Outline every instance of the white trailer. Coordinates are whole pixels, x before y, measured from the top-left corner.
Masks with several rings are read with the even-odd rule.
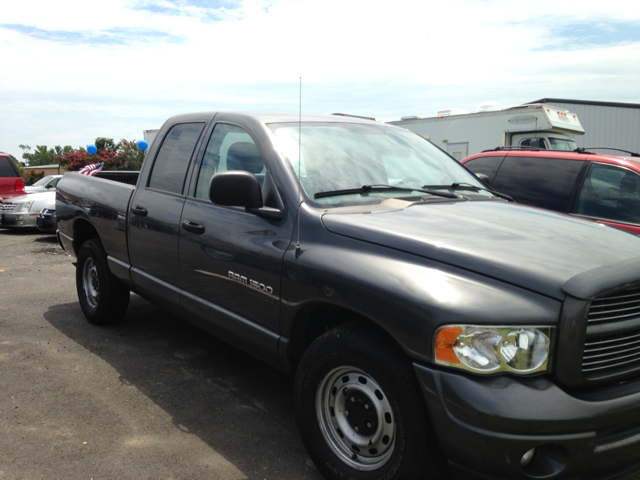
[[[159,129],[150,129],[149,130],[145,130],[144,129],[143,134],[144,139],[150,147],[152,143],[159,131]]]
[[[475,113],[469,113],[460,109],[439,110],[434,117],[421,117],[417,116],[405,117],[398,121],[392,121],[388,123],[406,128],[422,136],[460,160],[470,155],[501,146],[518,146],[562,150],[574,150],[576,146],[573,135],[581,135],[585,133],[576,114],[554,106],[543,104],[531,104],[511,107],[502,109],[493,102],[480,105]]]
[[[602,101],[579,100],[556,98],[545,98],[530,102],[535,104],[545,103],[554,105],[564,109],[568,109],[580,116],[586,134],[575,139],[578,147],[613,147],[633,152],[640,152],[640,108],[640,104]],[[620,155],[615,150],[599,149],[596,153],[606,153],[614,155]]]

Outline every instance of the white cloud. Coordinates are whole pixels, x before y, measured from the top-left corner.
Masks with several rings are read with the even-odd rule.
[[[0,46],[5,74],[0,79],[1,112],[0,149],[19,155],[18,144],[85,144],[97,136],[134,138],[145,128],[157,127],[166,115],[188,110],[262,108],[296,110],[298,79],[303,76],[304,106],[316,112],[344,111],[387,118],[416,113],[426,114],[454,105],[472,110],[480,101],[496,100],[504,106],[550,96],[609,101],[637,101],[640,90],[640,35],[600,45],[575,44],[567,41],[573,27],[592,28],[640,22],[640,3],[538,0],[534,8],[508,0],[454,0],[447,2],[400,0],[391,3],[374,0],[269,0],[221,1],[213,5],[204,1],[62,0],[55,2],[24,0],[0,8]]]

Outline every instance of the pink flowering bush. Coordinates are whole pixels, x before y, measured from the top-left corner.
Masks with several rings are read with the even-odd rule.
[[[101,149],[94,155],[90,155],[85,148],[81,147],[67,152],[63,155],[58,155],[54,157],[54,162],[60,164],[61,167],[65,167],[70,171],[77,171],[87,165],[98,163],[104,163],[102,170],[139,170],[142,164],[144,157],[144,152],[140,151],[134,141],[121,140],[115,149]]]
[[[36,182],[45,176],[45,171],[24,170],[23,177],[23,179],[25,186],[29,186]]]

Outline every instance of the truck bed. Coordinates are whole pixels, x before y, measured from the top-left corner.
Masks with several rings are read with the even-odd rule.
[[[71,220],[80,217],[88,218],[100,233],[100,237],[111,264],[122,262],[129,264],[126,218],[130,200],[135,189],[135,184],[139,172],[99,172],[97,177],[80,174],[76,172],[66,172],[64,176],[65,181],[57,194],[57,219],[62,243],[65,237],[70,240],[77,237],[71,229],[72,225]]]

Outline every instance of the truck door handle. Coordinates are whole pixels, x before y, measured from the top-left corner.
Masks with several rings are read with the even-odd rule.
[[[144,217],[147,216],[148,212],[146,208],[138,206],[134,206],[131,208],[131,212],[136,215]]]
[[[205,227],[195,222],[188,220],[187,220],[182,223],[182,228],[192,233],[199,234],[203,234],[205,231]]]

